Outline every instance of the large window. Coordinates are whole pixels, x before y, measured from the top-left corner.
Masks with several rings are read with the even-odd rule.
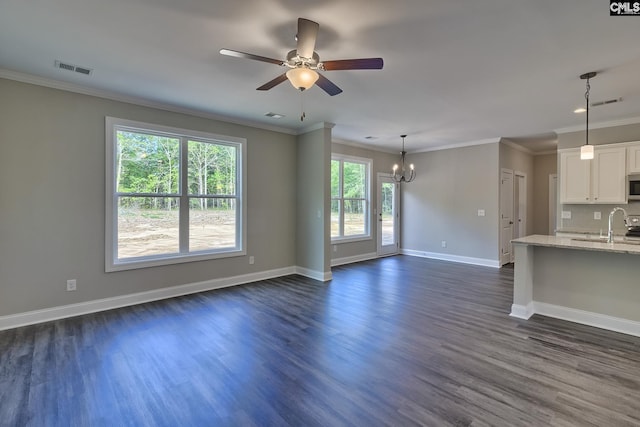
[[[110,271],[238,255],[244,254],[244,231],[245,217],[243,197],[243,164],[245,141],[241,139],[129,121],[120,119],[106,118],[107,165],[106,170],[107,195],[106,230],[106,270]]]
[[[370,178],[371,160],[362,158],[333,154],[331,164],[331,237],[333,241],[346,240],[356,240],[370,237]]]

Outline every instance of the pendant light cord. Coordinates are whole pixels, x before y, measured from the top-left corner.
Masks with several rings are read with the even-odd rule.
[[[587,76],[586,83],[586,90],[585,94],[586,104],[586,145],[589,145],[589,104],[590,86],[589,79]]]

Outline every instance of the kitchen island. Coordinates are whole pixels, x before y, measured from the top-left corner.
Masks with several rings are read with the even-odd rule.
[[[623,242],[607,243],[597,239],[588,241],[564,237],[534,235],[513,240],[515,258],[514,295],[511,316],[528,320],[535,313],[634,335],[640,337],[640,245]]]

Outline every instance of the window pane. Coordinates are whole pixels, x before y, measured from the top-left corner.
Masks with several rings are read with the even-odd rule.
[[[344,236],[362,235],[366,234],[365,211],[365,200],[344,200]]]
[[[155,197],[151,198],[139,197],[118,197],[118,209],[117,228],[118,232],[117,247],[117,259],[137,257],[179,253],[179,202],[177,197],[163,198]]]
[[[197,251],[228,248],[233,248],[237,247],[236,226],[237,217],[236,202],[235,198],[190,198],[189,204],[190,208],[189,215],[189,251]]]
[[[340,237],[340,200],[331,200],[331,237]]]
[[[232,146],[196,141],[188,141],[188,180],[189,194],[194,195],[236,195],[236,148]]]
[[[340,161],[336,160],[331,160],[331,198],[340,198],[340,169],[339,164],[340,166]]]
[[[121,193],[148,193],[177,194],[179,185],[179,139],[155,135],[123,131],[117,131],[115,176],[117,191]]]
[[[353,163],[345,161],[343,165],[343,178],[344,182],[343,187],[343,198],[365,198],[366,196],[365,190],[366,182],[366,165],[361,163]]]
[[[382,237],[381,235],[382,245],[391,245],[396,243],[395,234],[395,214],[393,209],[394,207],[395,189],[396,187],[394,183],[386,183],[382,183],[381,192],[381,198],[382,196],[381,204],[382,210],[380,214],[382,225],[381,223]]]

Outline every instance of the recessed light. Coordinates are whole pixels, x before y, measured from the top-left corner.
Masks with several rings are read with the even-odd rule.
[[[378,138],[379,137],[371,136],[366,136],[365,139],[369,140],[373,140]]]
[[[274,112],[269,112],[264,114],[266,115],[264,116],[269,117],[275,119],[280,119],[286,116],[282,115],[284,114],[272,113]]]
[[[574,112],[575,113],[577,114],[586,112],[586,109],[582,107],[575,109]]]

